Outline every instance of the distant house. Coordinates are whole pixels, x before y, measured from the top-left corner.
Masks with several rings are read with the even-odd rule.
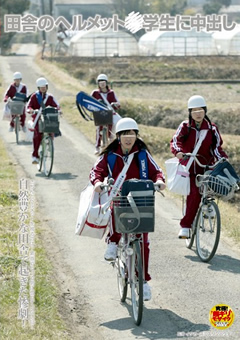
[[[239,5],[232,5],[228,7],[222,7],[219,13],[220,14],[227,14],[228,18],[228,21],[231,22],[235,21],[239,23],[240,23],[240,2],[239,0]]]
[[[90,17],[95,17],[96,13],[104,17],[110,17],[113,13],[112,0],[54,0],[54,17],[64,16],[71,23],[73,15],[82,15],[84,20]]]

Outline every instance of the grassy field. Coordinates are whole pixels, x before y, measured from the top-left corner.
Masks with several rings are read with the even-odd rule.
[[[45,232],[40,222],[36,218],[35,223],[36,228],[35,243],[35,258],[35,320],[36,324],[32,331],[28,326],[23,329],[21,321],[18,317],[19,304],[18,303],[20,282],[18,275],[18,267],[21,261],[19,255],[18,243],[19,217],[19,206],[18,199],[19,183],[15,165],[7,153],[4,144],[0,138],[0,244],[0,339],[13,340],[20,339],[18,340],[61,339],[70,339],[68,332],[61,318],[59,311],[59,305],[60,291],[56,283],[53,278],[53,269],[45,250],[41,235]],[[1,90],[0,95],[2,96]]]

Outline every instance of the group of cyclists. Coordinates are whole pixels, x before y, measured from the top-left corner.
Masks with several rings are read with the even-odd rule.
[[[112,132],[112,126],[109,127],[109,145],[105,148],[101,149],[101,131],[102,127],[96,127],[96,135],[95,154],[99,156],[96,162],[90,172],[89,178],[94,187],[95,191],[101,193],[104,179],[110,175],[115,180],[121,172],[130,154],[134,154],[133,159],[128,169],[126,176],[126,180],[135,178],[138,179],[151,179],[161,190],[165,190],[165,177],[162,170],[153,158],[147,146],[140,137],[138,124],[134,119],[126,117],[120,119],[116,125],[114,136]],[[177,129],[170,143],[171,152],[177,157],[182,164],[188,163],[183,157],[185,153],[192,152],[198,140],[200,131],[207,130],[206,136],[202,142],[198,152],[204,164],[213,164],[222,157],[228,158],[222,147],[223,142],[217,126],[210,120],[207,114],[207,105],[205,99],[199,95],[194,95],[188,99],[188,119],[183,121]],[[190,168],[190,193],[187,197],[185,214],[180,223],[180,230],[178,236],[181,240],[191,237],[189,232],[200,203],[200,194],[195,182],[196,175],[204,173],[202,169],[194,161]],[[47,106],[49,105],[60,109],[58,102],[52,95],[47,93],[48,89],[48,81],[44,78],[39,78],[36,82],[38,90],[31,95],[27,105],[27,109],[32,115],[32,119],[35,120],[37,115],[33,111],[41,108],[43,104]],[[109,86],[108,77],[104,74],[100,74],[97,78],[98,88],[92,92],[92,96],[113,108],[113,114],[120,108],[120,104],[114,92]],[[117,246],[121,235],[115,232],[114,217],[112,216],[110,229],[106,239],[107,247],[104,257],[106,261],[113,261],[117,255]],[[149,259],[149,241],[148,234],[145,232],[143,240],[144,244],[145,282],[143,288],[144,301],[151,300],[151,289],[147,282],[151,279],[148,269]],[[27,89],[25,85],[21,83],[22,77],[20,71],[14,74],[14,82],[10,85],[5,94],[4,101],[7,102],[9,98],[13,98],[18,91],[27,94]],[[32,163],[35,164],[39,162],[38,150],[41,142],[42,135],[39,131],[37,123],[34,130],[33,144]],[[110,169],[108,158],[110,154],[114,154],[116,159],[112,170]],[[25,122],[26,114],[21,116],[21,124],[24,132],[26,131]],[[13,125],[13,121],[11,121],[9,131],[12,131]],[[143,162],[145,167],[145,172],[141,169]],[[143,158],[139,161],[140,153]]]
[[[15,72],[13,75],[13,83],[11,83],[5,93],[4,98],[4,102],[7,103],[15,98],[17,93],[25,94],[25,98],[23,100],[27,101],[26,107],[29,114],[31,114],[35,126],[34,130],[33,141],[32,164],[39,164],[39,153],[38,153],[42,138],[42,133],[39,132],[38,122],[36,122],[36,117],[39,121],[40,117],[37,117],[35,110],[41,110],[45,107],[49,106],[54,107],[60,110],[60,107],[56,99],[52,95],[47,93],[48,89],[48,81],[43,77],[38,78],[36,81],[37,89],[39,89],[28,97],[27,96],[27,89],[26,85],[22,83],[22,74],[19,72]],[[21,127],[23,132],[27,132],[26,121],[26,111],[25,108],[23,113],[20,117],[20,121]],[[14,120],[15,116],[12,115],[10,123],[9,132],[14,131]]]
[[[147,146],[139,136],[139,130],[137,122],[130,118],[123,118],[116,124],[116,136],[106,148],[102,150],[97,161],[91,170],[89,178],[95,189],[98,193],[102,191],[102,185],[105,177],[110,176],[116,179],[130,154],[134,153],[134,158],[127,172],[126,180],[134,178],[141,179],[141,163],[137,157],[143,150],[145,154],[145,163],[147,166],[147,177],[144,179],[150,179],[159,186],[159,190],[165,190],[165,177],[162,170],[154,160]],[[222,157],[228,158],[222,147],[223,142],[217,126],[210,120],[207,114],[207,105],[205,99],[199,95],[194,95],[188,99],[188,119],[183,121],[177,129],[170,143],[171,152],[178,158],[181,163],[185,165],[189,161],[184,159],[184,154],[192,152],[198,141],[201,130],[207,130],[206,135],[199,149],[198,154],[204,164],[209,165],[213,164]],[[195,181],[196,176],[203,173],[204,169],[199,167],[194,161],[190,168],[190,192],[187,197],[185,214],[180,223],[180,230],[178,236],[181,239],[186,239],[190,237],[190,230],[199,206],[201,197],[199,190],[196,186]],[[93,92],[95,98],[100,99],[104,96],[108,96],[110,103],[112,102],[116,109],[120,107],[119,100],[116,101],[116,95],[109,89],[107,75],[100,75],[97,79],[99,88]],[[114,225],[114,218],[112,218],[110,230],[106,239],[108,245],[104,257],[108,261],[114,261],[117,255],[117,245],[120,239],[121,235],[116,233]],[[145,281],[143,288],[144,301],[151,300],[151,289],[147,282],[152,278],[148,272],[149,256],[149,243],[148,234],[144,234],[144,245]],[[114,167],[110,172],[108,161],[108,156],[113,153],[117,156]],[[96,148],[96,154],[99,154],[99,132],[97,129]]]

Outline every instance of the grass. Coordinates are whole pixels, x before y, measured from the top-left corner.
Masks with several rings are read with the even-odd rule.
[[[19,207],[18,202],[18,180],[15,166],[10,159],[8,155],[1,139],[0,140],[0,220],[0,339],[14,340],[57,339],[69,339],[67,330],[58,310],[58,303],[60,296],[60,292],[55,281],[52,278],[53,269],[45,250],[41,240],[41,225],[39,221],[35,221],[36,230],[35,243],[35,300],[35,328],[30,330],[29,326],[23,328],[21,320],[17,319],[19,306],[18,303],[20,282],[18,275],[18,268],[21,262],[17,245],[18,239],[18,231],[19,227],[18,216]]]

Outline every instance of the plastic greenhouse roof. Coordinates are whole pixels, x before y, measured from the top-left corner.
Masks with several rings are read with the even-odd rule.
[[[211,37],[212,33],[203,31],[197,32],[196,29],[193,29],[189,31],[182,31],[184,30],[178,31],[161,31],[157,30],[149,32],[148,32],[141,37],[139,41],[143,42],[144,41],[156,41],[159,37],[164,36],[164,38],[169,37],[187,37],[192,36],[196,37],[202,36],[206,37],[207,36]]]
[[[221,39],[230,40],[235,36],[240,34],[240,25],[236,25],[236,26],[233,30],[229,31],[214,32],[212,36],[213,36],[214,39]]]
[[[113,38],[124,38],[129,37],[135,40],[137,44],[137,41],[134,36],[127,32],[121,30],[117,32],[115,32],[111,29],[110,29],[105,32],[103,32],[99,29],[92,29],[94,30],[85,31],[87,30],[80,31],[74,35],[71,39],[71,43],[75,43],[81,39],[84,38],[108,38],[112,37]]]

